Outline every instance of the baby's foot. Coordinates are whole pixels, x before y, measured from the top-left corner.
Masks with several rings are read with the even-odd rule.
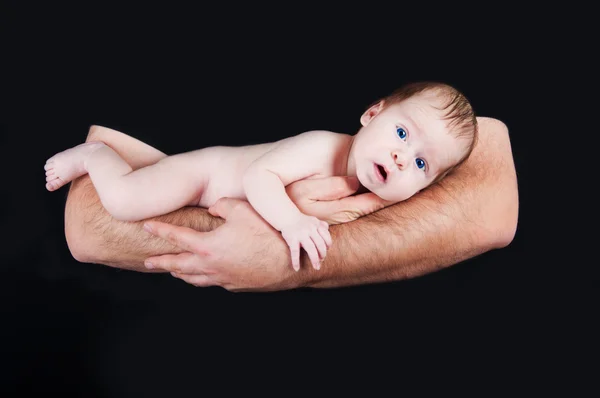
[[[52,191],[56,190],[78,177],[87,173],[85,162],[86,159],[92,152],[105,145],[100,142],[90,142],[79,145],[56,154],[52,157],[48,159],[44,167],[46,171],[46,186],[47,190]]]

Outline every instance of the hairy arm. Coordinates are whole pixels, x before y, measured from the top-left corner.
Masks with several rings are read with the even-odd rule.
[[[394,205],[345,224],[333,225],[329,228],[334,241],[319,271],[312,270],[308,258],[304,256],[305,272],[294,272],[289,268],[289,259],[284,264],[280,255],[288,250],[277,237],[278,246],[272,246],[268,255],[258,250],[261,255],[242,268],[242,274],[230,284],[233,288],[252,289],[269,279],[269,290],[289,289],[298,286],[327,287],[346,286],[404,279],[429,273],[486,252],[510,244],[516,231],[518,212],[518,189],[508,131],[501,121],[480,117],[480,135],[479,140],[469,160],[442,181],[408,200]],[[74,182],[68,197],[65,215],[67,241],[74,257],[80,261],[100,263],[122,268],[144,271],[143,262],[145,258],[167,253],[180,253],[182,250],[159,238],[151,238],[141,227],[141,223],[117,222],[104,211],[88,178],[83,176]],[[164,154],[126,135],[110,130],[102,130],[102,135],[92,129],[88,140],[104,141],[124,157],[134,169],[158,161]],[[171,224],[187,226],[200,231],[210,230],[223,223],[222,218],[215,218],[198,208],[185,208],[155,219]],[[260,275],[259,281],[252,281],[251,275]],[[258,253],[236,253],[242,256]],[[236,273],[228,270],[229,278]]]
[[[104,208],[89,177],[85,175],[72,182],[67,198],[65,210],[65,233],[68,246],[75,259],[81,262],[92,263],[99,263],[115,267],[145,272],[150,272],[143,265],[144,258],[163,253],[180,253],[181,249],[146,233],[142,228],[143,222],[125,222],[114,219]],[[132,137],[114,130],[98,126],[91,126],[86,141],[102,141],[116,151],[134,170],[155,163],[166,156],[164,153]],[[221,224],[222,220],[211,216],[204,208],[186,207],[181,209],[152,219],[177,225],[186,226],[201,231],[211,230]]]
[[[494,249],[505,247],[512,241],[516,232],[518,213],[518,187],[507,126],[500,121],[488,118],[480,118],[480,138],[470,158],[452,174],[440,182],[408,200],[385,208],[350,223],[331,226],[330,231],[334,244],[330,249],[320,271],[311,271],[308,263],[304,258],[308,272],[306,284],[313,287],[336,287],[407,279],[436,271]]]

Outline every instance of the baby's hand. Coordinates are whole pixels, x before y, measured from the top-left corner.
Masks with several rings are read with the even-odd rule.
[[[297,271],[300,269],[300,247],[303,247],[307,253],[315,269],[320,269],[320,262],[326,255],[327,249],[331,247],[332,241],[329,231],[329,224],[315,217],[302,214],[288,225],[281,229],[282,235],[290,248],[293,268]]]

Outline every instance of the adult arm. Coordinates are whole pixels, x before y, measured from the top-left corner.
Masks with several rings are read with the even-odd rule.
[[[114,219],[104,208],[89,177],[85,175],[72,182],[66,201],[65,214],[65,235],[69,249],[76,260],[87,263],[99,263],[124,269],[149,272],[143,265],[143,260],[149,256],[164,253],[180,253],[181,249],[162,240],[149,235],[143,231],[141,222],[125,222]],[[98,126],[91,126],[86,141],[102,141],[116,151],[134,170],[155,163],[166,156],[164,153],[132,137],[114,130]],[[154,219],[203,231],[210,230],[221,224],[222,220],[209,215],[204,208],[186,207]]]
[[[405,279],[429,273],[473,257],[490,250],[504,247],[512,241],[516,231],[518,212],[518,196],[516,175],[507,127],[501,121],[480,117],[480,137],[471,157],[444,180],[406,201],[393,205],[349,223],[330,226],[333,243],[319,271],[313,271],[304,257],[303,272],[290,275],[287,251],[277,234],[269,231],[249,207],[231,200],[216,204],[209,211],[226,219],[226,223],[215,230],[204,234],[160,223],[150,223],[151,233],[183,248],[190,253],[154,257],[149,259],[154,268],[163,268],[189,283],[199,286],[219,285],[234,291],[265,291],[287,289],[300,286],[321,287],[337,287]],[[239,250],[227,250],[232,246]]]
[[[489,118],[479,118],[480,132],[479,140],[469,159],[453,173],[435,185],[408,200],[386,208],[348,224],[337,225],[330,228],[334,245],[329,251],[320,273],[311,273],[310,285],[316,287],[329,287],[399,280],[427,274],[476,256],[493,249],[505,247],[513,240],[516,230],[518,215],[518,187],[507,126],[497,120]]]
[[[74,258],[80,262],[103,264],[118,268],[146,272],[165,272],[158,269],[148,270],[143,264],[145,259],[152,256],[168,253],[172,254],[181,253],[182,249],[159,238],[156,238],[142,230],[142,222],[127,222],[116,220],[105,210],[89,177],[85,175],[72,182],[67,198],[65,212],[65,233],[68,246]],[[333,223],[347,222],[374,211],[384,205],[366,194],[355,196],[348,196],[355,192],[358,187],[357,181],[343,178],[335,178],[325,181],[300,181],[287,187],[288,193],[302,211]],[[98,126],[91,126],[86,141],[101,141],[111,147],[134,169],[155,163],[166,156],[160,151],[130,136],[114,130]],[[185,207],[171,213],[150,219],[160,221],[174,225],[188,227],[198,231],[209,231],[223,224],[223,219],[209,214],[206,209],[194,207]],[[257,245],[247,250],[257,250]],[[266,252],[266,258],[270,258]]]

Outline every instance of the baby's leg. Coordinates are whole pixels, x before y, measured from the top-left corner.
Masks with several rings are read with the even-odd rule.
[[[49,190],[56,190],[73,179],[88,172],[104,207],[115,218],[125,221],[135,221],[168,213],[184,206],[196,204],[206,184],[208,168],[202,166],[200,151],[191,152],[167,157],[152,165],[134,171],[116,152],[102,143],[86,143],[57,154],[48,160],[46,166],[49,181],[47,185]]]
[[[88,142],[66,150],[55,155],[47,160],[44,168],[46,171],[46,188],[50,191],[56,190],[73,180],[87,173],[85,165],[85,161],[88,156],[105,145],[100,142]]]

